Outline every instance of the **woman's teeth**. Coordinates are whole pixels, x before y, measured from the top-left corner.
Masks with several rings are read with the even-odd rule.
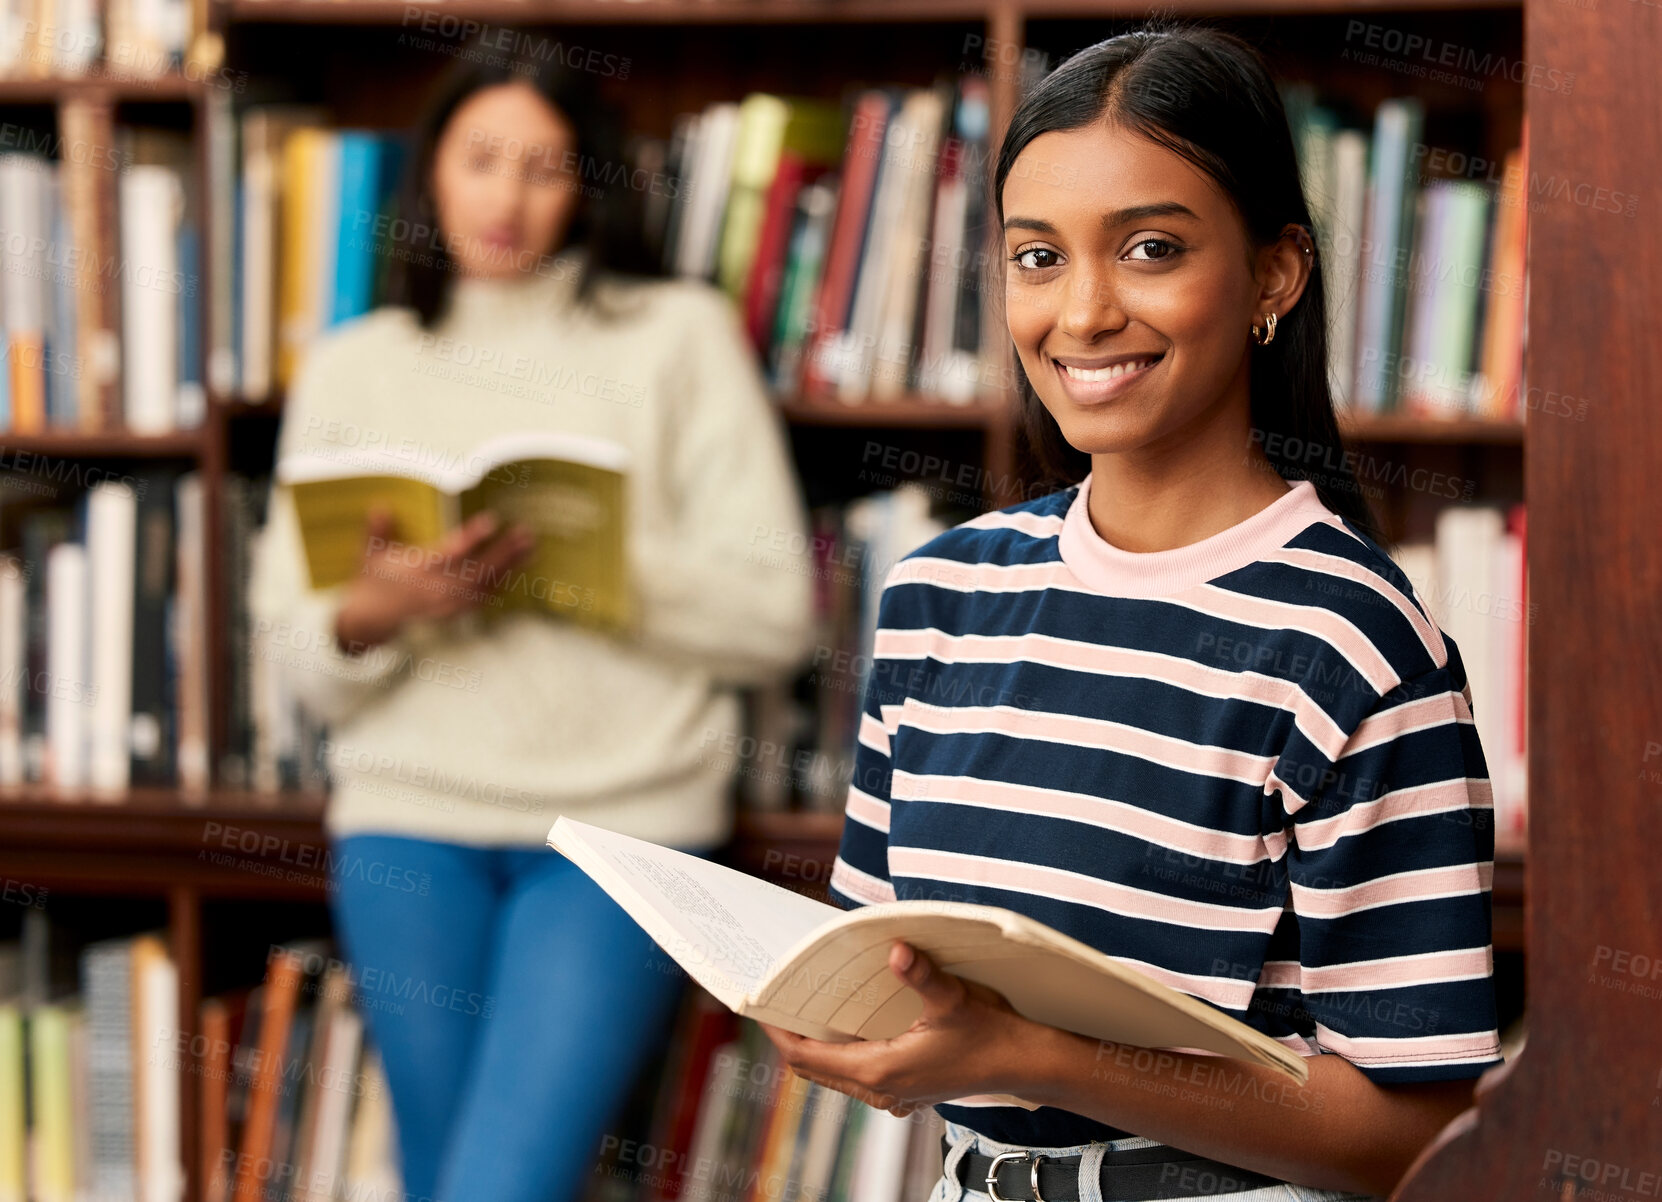
[[[1150,357],[1097,369],[1086,369],[1060,364],[1064,371],[1072,377],[1083,382],[1094,382],[1109,381],[1150,366],[1157,361],[1157,357]]]

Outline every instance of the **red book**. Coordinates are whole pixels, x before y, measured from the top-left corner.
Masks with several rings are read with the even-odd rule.
[[[278,949],[269,960],[263,993],[264,1000],[247,1116],[244,1124],[233,1196],[234,1202],[265,1202],[267,1187],[264,1176],[273,1170],[271,1159],[284,1081],[284,1067],[290,1033],[304,975],[301,955],[289,949]]]
[[[865,238],[868,215],[883,154],[884,138],[892,107],[891,95],[879,89],[863,93],[856,105],[843,164],[843,175],[824,273],[815,300],[810,343],[803,367],[803,392],[823,391],[828,382],[819,366],[819,347],[842,331],[851,303]]]
[[[744,293],[745,322],[752,343],[759,355],[766,356],[786,267],[786,259],[797,198],[803,186],[824,170],[822,166],[811,165],[799,154],[787,148],[781,151],[779,162],[767,195],[757,243]]]

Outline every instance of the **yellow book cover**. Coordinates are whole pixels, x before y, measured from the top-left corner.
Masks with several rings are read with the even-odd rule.
[[[289,455],[277,467],[277,481],[291,492],[304,543],[312,588],[327,588],[347,581],[360,571],[370,516],[378,508],[393,518],[396,540],[414,557],[436,544],[444,533],[488,508],[506,525],[525,523],[537,538],[530,557],[492,582],[468,577],[466,584],[496,589],[482,613],[537,609],[601,628],[618,629],[630,619],[625,554],[628,453],[621,445],[601,439],[551,432],[526,432],[493,438],[441,465],[417,464],[395,455],[355,455],[349,460],[318,453]]]
[[[284,142],[282,156],[282,184],[279,221],[280,229],[279,302],[277,325],[277,384],[286,388],[310,337],[318,329],[317,276],[320,264],[318,194],[316,179],[331,133],[321,128],[305,127],[294,130]]]

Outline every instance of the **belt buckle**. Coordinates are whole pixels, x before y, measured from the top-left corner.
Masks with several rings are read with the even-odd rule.
[[[989,1199],[993,1202],[1021,1202],[1021,1200],[1005,1198],[999,1191],[997,1180],[998,1169],[1005,1161],[1027,1159],[1030,1154],[1026,1152],[1006,1152],[995,1156],[991,1162],[985,1182]],[[1041,1153],[1031,1157],[1030,1182],[1033,1202],[1045,1202],[1039,1189],[1039,1167],[1045,1158]]]

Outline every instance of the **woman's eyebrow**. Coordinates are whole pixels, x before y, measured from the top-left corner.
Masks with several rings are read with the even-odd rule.
[[[1111,229],[1133,222],[1157,217],[1184,216],[1198,220],[1197,214],[1183,204],[1173,201],[1138,205],[1111,211],[1103,215],[1102,222],[1103,229]],[[1059,232],[1053,224],[1040,218],[1015,216],[1005,219],[1003,230],[1024,229],[1053,235]]]

